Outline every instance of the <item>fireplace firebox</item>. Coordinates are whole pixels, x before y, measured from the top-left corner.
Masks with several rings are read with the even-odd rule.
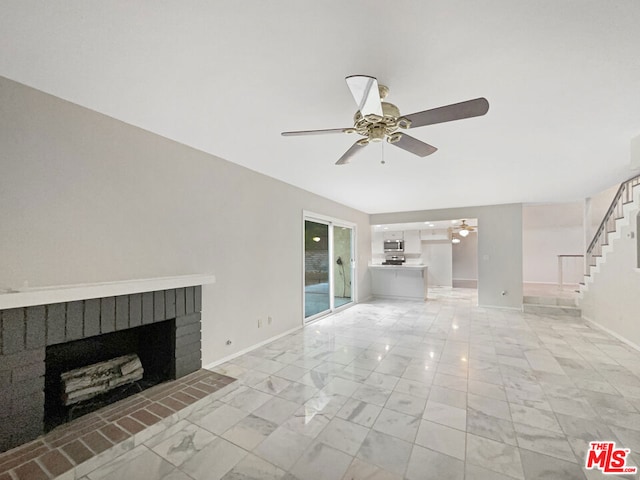
[[[44,428],[46,433],[59,425],[150,387],[175,378],[175,359],[173,355],[175,340],[175,319],[165,321],[50,346],[46,348],[45,361],[45,407]],[[113,359],[128,354],[137,354],[144,370],[143,379],[97,395],[92,398],[67,406],[63,402],[63,388],[61,380],[61,374],[78,368]]]

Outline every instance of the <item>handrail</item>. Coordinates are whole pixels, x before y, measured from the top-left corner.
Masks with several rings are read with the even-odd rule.
[[[608,244],[608,234],[615,231],[615,219],[623,217],[623,206],[633,200],[633,187],[640,184],[640,175],[637,175],[621,183],[610,205],[592,239],[587,249],[587,262],[586,267],[595,266],[595,257],[601,256],[602,252],[602,246]],[[590,274],[587,270],[586,275]]]

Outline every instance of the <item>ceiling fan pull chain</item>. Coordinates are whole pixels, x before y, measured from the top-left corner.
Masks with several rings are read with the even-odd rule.
[[[385,165],[384,164],[386,163],[384,157],[384,151],[385,147],[384,146],[384,142],[381,143],[382,149],[382,155],[381,164]]]

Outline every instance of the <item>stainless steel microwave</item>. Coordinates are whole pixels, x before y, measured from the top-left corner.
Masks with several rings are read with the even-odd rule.
[[[384,243],[384,252],[404,252],[404,241],[402,240],[385,240]]]

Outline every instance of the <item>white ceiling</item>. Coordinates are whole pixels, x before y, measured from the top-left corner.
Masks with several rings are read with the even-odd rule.
[[[0,74],[9,78],[370,213],[516,202],[551,202],[577,200],[629,177],[629,141],[640,132],[640,3],[636,0],[490,0],[475,3],[467,0],[363,1],[326,0],[317,2],[295,0],[193,1],[2,0],[0,20]],[[391,88],[388,99],[405,114],[483,96],[491,105],[487,116],[412,130],[414,136],[439,148],[434,155],[422,159],[385,144],[385,165],[381,165],[382,145],[371,145],[348,166],[333,166],[355,139],[345,135],[283,138],[280,131],[350,126],[355,105],[343,78],[352,74],[369,74]]]

